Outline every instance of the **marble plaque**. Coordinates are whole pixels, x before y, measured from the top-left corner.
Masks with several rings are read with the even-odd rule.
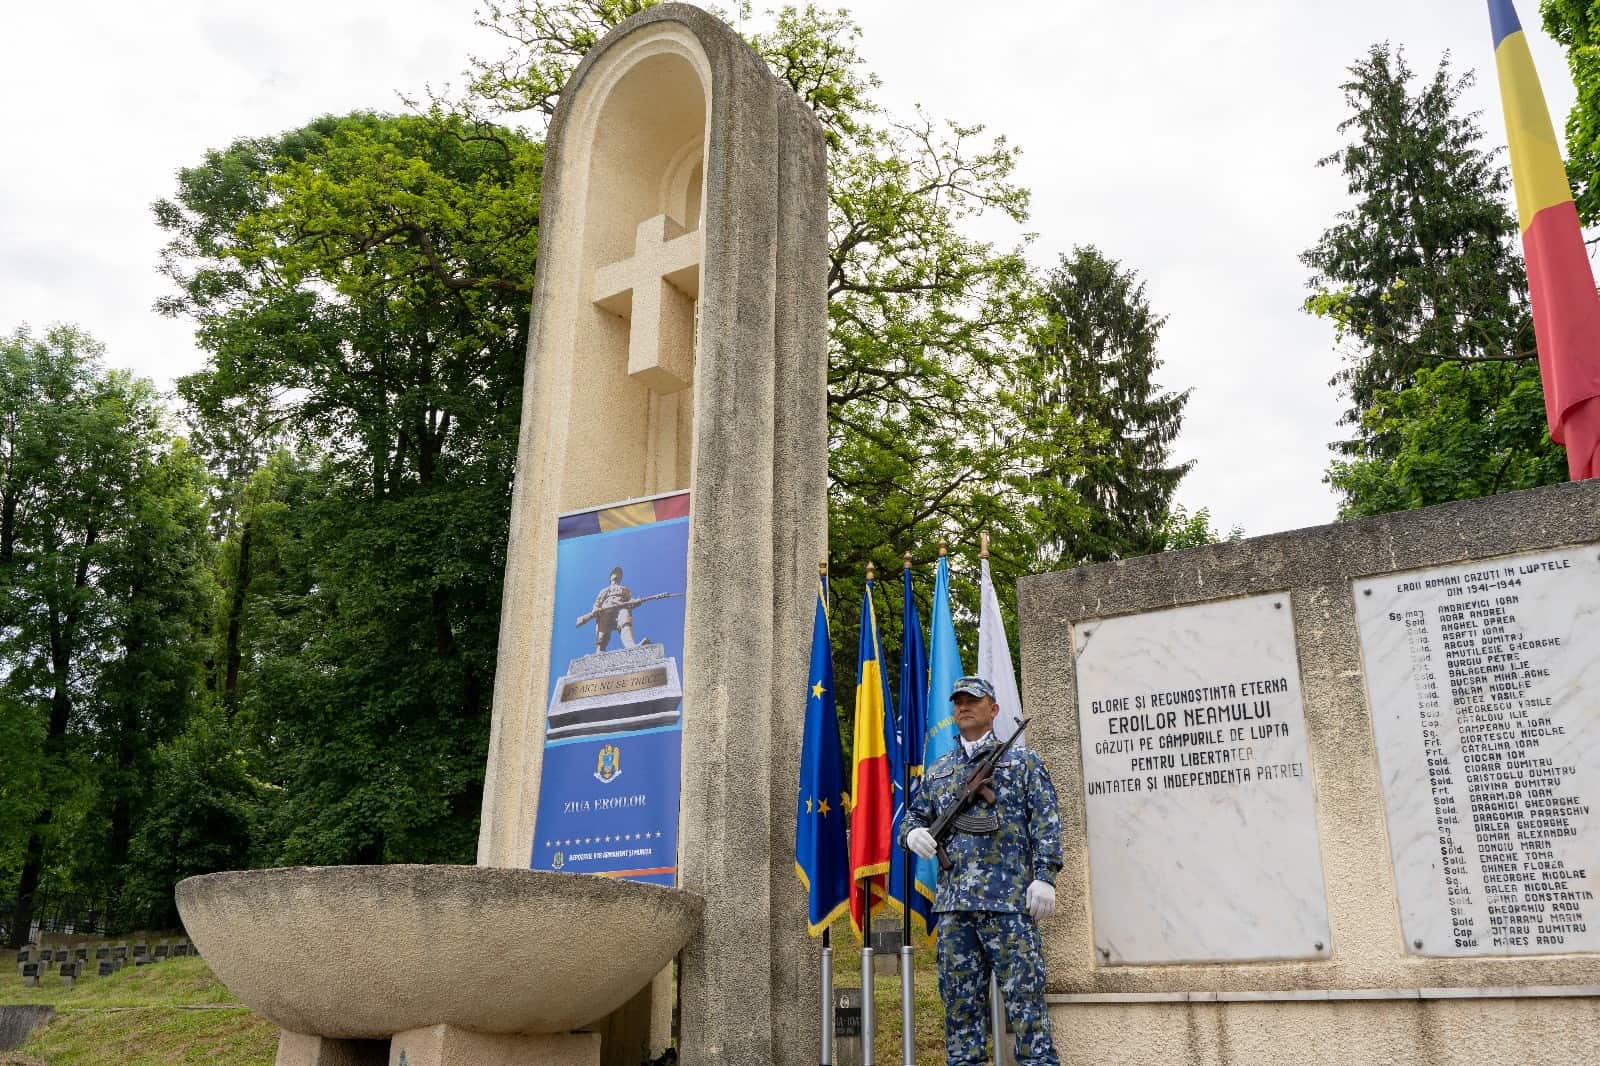
[[[1286,592],[1081,623],[1074,630],[1096,962],[1102,964],[1327,958],[1331,945],[1290,602]]]
[[[1423,956],[1514,955],[1600,951],[1600,817],[1600,675],[1600,546],[1591,545],[1363,579],[1353,584],[1367,686],[1380,765],[1406,950]]]

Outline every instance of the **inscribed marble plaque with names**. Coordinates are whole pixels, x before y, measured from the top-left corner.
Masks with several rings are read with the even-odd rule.
[[[1366,679],[1380,766],[1403,931],[1408,952],[1428,956],[1521,955],[1600,951],[1600,817],[1600,618],[1600,546],[1591,545],[1388,575],[1353,583]]]
[[[1096,961],[1103,964],[1326,958],[1332,950],[1290,603],[1288,593],[1208,603],[1077,624],[1074,634]]]

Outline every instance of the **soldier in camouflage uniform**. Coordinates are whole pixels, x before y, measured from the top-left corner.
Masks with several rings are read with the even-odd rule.
[[[947,1066],[978,1066],[987,1062],[989,972],[995,970],[1015,1037],[1018,1066],[1058,1066],[1045,1005],[1045,968],[1037,922],[1054,912],[1054,881],[1062,861],[1060,815],[1052,782],[1037,754],[1013,747],[994,768],[995,805],[980,799],[954,822],[956,830],[945,843],[954,867],[940,871],[934,910],[939,915],[937,956],[941,997],[946,1005]],[[902,843],[926,859],[935,856],[935,842],[927,827],[954,801],[966,777],[965,767],[1000,743],[991,730],[998,709],[991,683],[980,677],[961,677],[951,695],[962,744],[927,768],[904,821]]]

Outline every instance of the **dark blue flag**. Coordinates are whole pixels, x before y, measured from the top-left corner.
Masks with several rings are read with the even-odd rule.
[[[920,785],[924,744],[927,726],[928,661],[925,651],[919,613],[913,594],[911,569],[907,566],[903,571],[903,617],[900,674],[901,776],[897,783],[909,786],[898,792],[893,827],[894,846],[890,883],[890,897],[893,904],[902,908],[905,902],[908,856],[914,869],[917,860],[898,845],[902,819],[911,795]],[[910,895],[913,931],[926,937],[933,928],[931,878],[928,887],[917,883],[913,873]]]
[[[797,803],[796,871],[808,894],[808,931],[817,937],[849,908],[850,881],[846,823],[848,796],[835,705],[833,669],[829,636],[826,576],[820,576],[815,614],[807,705]]]

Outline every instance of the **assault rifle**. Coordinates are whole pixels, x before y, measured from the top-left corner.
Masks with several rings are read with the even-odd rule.
[[[642,604],[667,598],[682,597],[685,593],[672,593],[668,592],[650,595],[640,598],[631,599],[622,603],[610,605],[588,612],[577,620],[576,626],[580,627],[592,620],[602,611],[611,610],[632,609]]]
[[[972,769],[958,791],[957,798],[928,828],[936,843],[938,862],[942,870],[949,870],[954,864],[946,849],[945,843],[956,830],[956,820],[966,813],[980,797],[990,804],[996,803],[997,797],[991,784],[996,766],[1020,736],[1030,720],[1023,719],[1012,736],[982,758]]]

